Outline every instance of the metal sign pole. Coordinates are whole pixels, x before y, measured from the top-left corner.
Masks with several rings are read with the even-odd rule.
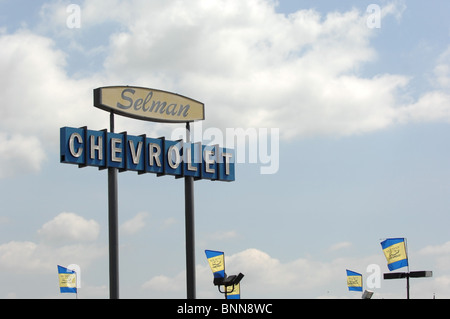
[[[109,279],[110,287],[110,299],[119,299],[119,254],[118,231],[118,202],[117,195],[118,191],[117,180],[117,168],[108,168],[108,212],[109,234],[109,271],[110,281]],[[110,112],[110,131],[114,134],[114,113]]]
[[[406,275],[407,292],[407,299],[410,299],[410,285],[409,280],[410,276],[409,271]]]
[[[80,167],[95,166],[101,169],[108,169],[108,205],[109,271],[110,299],[119,299],[119,272],[118,207],[118,179],[119,165],[120,171],[135,170],[140,174],[149,173],[156,173],[160,176],[165,175],[173,175],[177,178],[184,178],[185,198],[186,276],[187,299],[196,299],[195,248],[194,197],[194,179],[201,179],[231,182],[235,180],[234,152],[225,148],[214,147],[214,151],[208,151],[208,159],[203,158],[201,142],[199,143],[200,151],[200,163],[196,163],[196,168],[187,166],[188,175],[184,169],[178,170],[178,165],[159,165],[164,161],[165,155],[160,151],[171,152],[171,147],[167,151],[164,147],[176,141],[169,141],[164,138],[154,139],[157,151],[152,155],[158,164],[144,163],[146,155],[136,155],[149,140],[146,136],[128,136],[126,132],[119,134],[124,142],[120,143],[116,139],[108,145],[108,138],[112,139],[107,130],[97,131],[88,130],[87,127],[82,128],[60,127],[60,134],[61,143],[60,163],[75,164]],[[186,143],[191,143],[190,122],[205,120],[204,104],[200,102],[178,94],[149,88],[122,86],[109,86],[94,89],[94,106],[110,113],[110,133],[114,133],[114,113],[127,117],[141,120],[172,123],[186,123]],[[217,168],[198,174],[191,173],[202,168],[203,159]],[[116,161],[115,155],[118,151],[123,157]],[[126,160],[128,155],[133,157],[133,164]],[[182,157],[184,153],[177,153],[178,160]],[[133,141],[138,141],[140,149],[136,147]],[[112,162],[121,162],[123,158],[123,166]],[[218,161],[219,153],[222,160]]]
[[[410,278],[419,278],[432,277],[432,271],[414,271],[408,272],[410,271],[406,272],[386,273],[384,273],[384,279],[395,279],[406,278],[407,298],[408,299],[410,299],[410,281],[409,283]]]
[[[196,289],[195,258],[195,236],[194,213],[194,178],[191,176],[185,176],[185,225],[186,247],[186,279],[187,295],[187,299],[196,299]],[[190,126],[189,122],[186,122],[186,142],[189,143],[190,141]]]

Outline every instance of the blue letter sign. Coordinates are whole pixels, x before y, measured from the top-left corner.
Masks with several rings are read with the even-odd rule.
[[[220,148],[216,145],[212,146],[206,146],[199,143],[185,143],[181,141],[172,141],[161,138],[149,138],[144,135],[140,136],[132,136],[125,133],[110,133],[105,130],[99,131],[88,130],[87,127],[80,128],[62,127],[60,131],[60,163],[76,164],[80,167],[91,166],[102,168],[116,167],[121,171],[131,170],[140,173],[155,173],[159,175],[172,175],[178,177],[191,176],[197,179],[203,179],[225,181],[235,181],[235,154],[233,149]]]

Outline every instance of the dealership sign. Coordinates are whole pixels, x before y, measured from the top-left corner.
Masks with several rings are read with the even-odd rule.
[[[234,150],[220,147],[216,145],[205,145],[190,142],[190,122],[205,120],[204,104],[179,94],[147,88],[126,86],[110,86],[93,89],[94,106],[110,113],[110,132],[106,129],[98,131],[83,127],[79,128],[67,127],[60,128],[60,163],[76,164],[80,167],[92,166],[108,170],[108,211],[110,299],[119,299],[119,282],[118,199],[117,172],[135,171],[139,174],[154,173],[158,176],[169,175],[184,179],[186,247],[186,286],[188,299],[196,299],[195,286],[194,204],[194,180],[204,179],[230,182],[235,180],[235,155]],[[152,138],[145,135],[135,136],[129,135],[125,132],[115,133],[114,118],[115,114],[141,120],[168,123],[186,123],[186,141],[181,140],[173,141],[162,138]]]
[[[138,87],[118,86],[105,87],[94,89],[94,106],[109,111],[125,116],[143,120],[160,122],[181,123],[204,120],[204,104],[195,100],[174,93],[158,90]]]
[[[86,127],[80,128],[62,127],[60,131],[60,159],[61,163],[77,164],[81,167],[88,166],[93,166],[101,168],[116,168],[120,171],[136,171],[140,173],[154,173],[160,175],[172,175],[178,177],[192,176],[196,179],[203,179],[223,181],[235,181],[235,155],[232,149],[221,148],[216,145],[202,145],[198,143],[188,143],[181,141],[173,141],[162,138],[149,138],[144,135],[138,136],[133,136],[126,133],[112,133],[105,130],[100,131],[90,130]]]

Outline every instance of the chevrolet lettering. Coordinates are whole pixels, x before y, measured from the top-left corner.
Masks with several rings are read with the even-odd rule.
[[[105,130],[100,131],[88,130],[87,127],[80,128],[62,127],[60,131],[60,159],[61,163],[77,164],[81,167],[88,166],[93,166],[101,168],[116,168],[120,171],[135,171],[141,174],[146,173],[153,173],[160,175],[170,175],[178,177],[191,176],[197,179],[203,179],[223,181],[235,181],[235,155],[233,149],[221,148],[216,145],[202,145],[198,143],[186,143],[182,141],[173,141],[162,138],[149,138],[144,135],[138,136],[129,135],[125,132],[121,133],[112,133]]]

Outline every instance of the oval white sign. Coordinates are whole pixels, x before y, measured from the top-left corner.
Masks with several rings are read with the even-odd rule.
[[[143,120],[161,122],[170,122],[174,123],[198,121],[199,120],[204,120],[204,104],[195,100],[173,93],[154,89],[137,87],[123,86],[100,87],[94,90],[94,106],[107,111],[111,111],[118,114],[129,117]]]

